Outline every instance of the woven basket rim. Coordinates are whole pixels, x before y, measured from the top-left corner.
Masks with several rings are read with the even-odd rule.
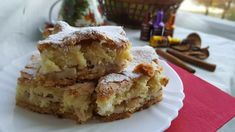
[[[120,2],[137,3],[138,3],[142,4],[140,3],[148,4],[152,4],[167,5],[171,5],[179,3],[180,3],[184,0],[117,0]]]

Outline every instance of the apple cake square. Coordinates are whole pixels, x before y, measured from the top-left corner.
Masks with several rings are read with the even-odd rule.
[[[77,80],[91,80],[100,78],[100,77],[109,73],[118,73],[122,71],[128,64],[132,57],[130,53],[130,49],[131,45],[129,41],[126,37],[126,35],[122,27],[114,26],[87,27],[77,28],[69,26],[67,23],[60,21],[55,25],[54,29],[50,35],[44,40],[38,42],[38,49],[41,55],[41,67],[39,72],[43,78],[51,79],[51,80],[55,79],[72,78],[72,79],[77,78]],[[60,75],[58,78],[58,73]]]
[[[163,68],[159,65],[158,61],[158,57],[156,53],[153,48],[146,46],[144,47],[134,47],[130,50],[133,56],[133,60],[125,70],[121,73],[113,73],[105,76],[100,79],[96,88],[96,104],[97,108],[96,111],[98,114],[99,119],[106,121],[111,121],[129,117],[133,113],[140,110],[148,107],[162,100],[163,92],[162,88],[166,86],[168,82],[168,78],[163,75]]]

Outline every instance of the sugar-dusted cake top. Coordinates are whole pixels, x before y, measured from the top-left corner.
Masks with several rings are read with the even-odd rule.
[[[142,46],[140,47],[134,47],[131,49],[131,53],[133,57],[133,59],[129,65],[125,70],[124,73],[125,75],[125,72],[129,72],[133,71],[134,68],[138,65],[142,63],[151,63],[153,61],[157,61],[159,58],[155,51],[152,47],[148,46]]]
[[[126,36],[125,32],[122,27],[118,26],[109,26],[89,27],[73,27],[62,21],[58,21],[55,25],[54,31],[53,32],[54,34],[49,35],[46,39],[38,42],[39,46],[45,44],[54,44],[52,45],[58,44],[62,46],[66,46],[68,44],[76,44],[83,40],[90,39],[97,39],[101,41],[106,41],[109,43],[113,43],[118,46],[121,46],[128,42],[129,42]]]
[[[21,77],[25,78],[26,79],[32,79],[36,76],[36,72],[37,72],[40,65],[39,63],[40,61],[40,54],[37,52],[35,52],[31,57],[29,62],[27,63],[25,67],[21,72]]]
[[[143,47],[133,47],[131,50],[131,54],[133,55],[133,59],[125,70],[121,73],[120,74],[114,73],[107,75],[100,80],[102,84],[103,83],[116,82],[120,82],[125,80],[129,80],[131,78],[135,78],[140,76],[140,74],[135,72],[134,70],[136,67],[137,66],[144,63],[152,64],[153,61],[157,68],[158,65],[157,64],[158,58],[159,60],[158,56],[153,48],[149,46],[145,46]]]

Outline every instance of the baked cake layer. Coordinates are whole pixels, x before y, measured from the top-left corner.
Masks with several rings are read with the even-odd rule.
[[[97,97],[96,98],[97,112],[102,118],[109,121],[118,119],[126,117],[132,113],[141,109],[145,107],[148,102],[153,102],[155,103],[161,100],[162,96],[162,88],[165,87],[169,80],[163,75],[162,67],[157,63],[158,57],[155,52],[153,48],[147,47],[141,47],[133,48],[131,52],[134,57],[133,60],[127,68],[123,72],[119,74],[115,73],[111,74],[105,76],[100,79],[97,87],[96,88],[96,93]]]
[[[101,115],[96,116],[96,118],[102,121],[106,122],[115,121],[113,120],[118,120],[131,117],[131,115],[135,112],[140,111],[146,109],[155,104],[159,102],[163,99],[162,92],[163,91],[159,91],[159,96],[157,97],[144,102],[142,106],[143,107],[140,107],[133,111],[129,111],[125,112],[117,113],[110,114],[109,116],[99,116]]]
[[[27,108],[40,113],[44,113],[48,114],[57,115],[60,117],[62,117],[74,119],[79,123],[84,122],[88,120],[92,117],[93,106],[92,99],[93,93],[95,86],[95,84],[91,82],[92,83],[79,83],[71,86],[63,87],[46,87],[40,86],[34,82],[26,84],[24,83],[18,85],[17,89],[16,102],[17,105]]]
[[[16,104],[22,107],[27,108],[40,113],[52,114],[61,117],[73,119],[80,123],[88,120],[92,118],[93,106],[93,95],[96,83],[91,81],[76,83],[72,85],[62,86],[45,86],[42,81],[37,80],[35,75],[38,67],[36,62],[33,62],[38,60],[36,56],[33,56],[30,64],[28,64],[22,72],[21,76],[18,80],[17,89],[16,100]]]
[[[88,27],[80,28],[75,28],[70,26],[64,22],[58,22],[55,26],[53,34],[49,35],[46,39],[38,43],[38,48],[41,54],[41,67],[39,71],[44,78],[51,79],[76,78],[79,80],[88,80],[97,79],[102,76],[113,72],[117,73],[122,71],[126,67],[128,63],[132,58],[129,52],[131,45],[127,38],[126,38],[124,30],[120,27],[114,26]],[[57,75],[60,74],[60,77]]]

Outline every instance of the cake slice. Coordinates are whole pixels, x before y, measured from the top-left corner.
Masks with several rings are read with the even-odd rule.
[[[83,82],[79,82],[72,84],[65,85],[67,84],[59,85],[47,85],[42,81],[37,79],[36,75],[39,69],[40,65],[39,66],[40,59],[38,54],[32,56],[30,63],[26,65],[24,70],[21,71],[21,75],[18,79],[17,87],[16,100],[16,105],[41,113],[50,114],[55,115],[59,117],[68,118],[75,120],[79,123],[84,122],[92,118],[93,104],[93,95],[96,83],[91,81]]]
[[[53,31],[51,31],[52,34],[48,36],[45,40],[39,41],[38,46],[41,56],[41,67],[39,71],[41,77],[47,80],[60,80],[66,78],[81,80],[91,80],[100,78],[100,77],[109,73],[119,73],[126,67],[128,63],[132,58],[129,52],[131,45],[126,36],[124,31],[121,27],[113,26],[89,27],[80,28],[70,27],[67,23],[60,21],[55,26]]]
[[[96,111],[98,115],[99,119],[106,121],[111,121],[115,120],[129,117],[133,113],[137,111],[148,107],[155,103],[161,101],[163,95],[162,88],[166,86],[169,80],[163,75],[163,71],[162,67],[158,63],[158,57],[153,48],[146,46],[144,47],[136,47],[132,48],[131,52],[133,56],[133,60],[127,68],[121,73],[113,73],[105,76],[100,79],[97,87],[96,88],[96,101],[97,109]]]

